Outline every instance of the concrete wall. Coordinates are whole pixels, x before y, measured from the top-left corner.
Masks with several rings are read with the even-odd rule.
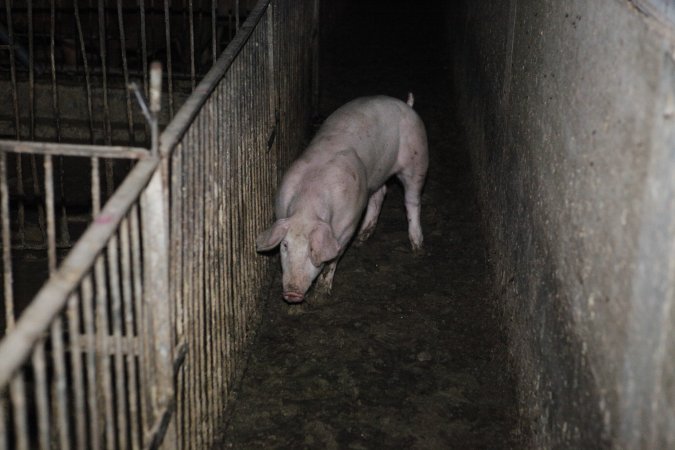
[[[516,0],[493,2],[486,0],[460,0],[448,8],[448,28],[453,43],[455,75],[454,80],[478,182],[493,266],[510,338],[512,360],[518,376],[523,429],[531,447],[568,448],[675,448],[675,157],[675,31],[638,11],[628,0]]]

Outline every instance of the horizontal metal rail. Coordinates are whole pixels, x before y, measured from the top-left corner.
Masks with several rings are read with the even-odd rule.
[[[57,271],[41,289],[16,323],[15,327],[0,343],[0,386],[6,386],[14,374],[28,358],[33,348],[60,312],[64,309],[69,296],[94,265],[97,257],[105,248],[110,238],[115,232],[124,216],[137,200],[159,165],[159,158],[148,158],[138,163],[110,199],[92,224],[78,241]]]
[[[111,158],[132,159],[142,159],[147,158],[150,154],[148,149],[139,147],[117,146],[82,144],[56,143],[38,142],[31,142],[11,140],[0,140],[0,151],[30,154],[84,157]]]

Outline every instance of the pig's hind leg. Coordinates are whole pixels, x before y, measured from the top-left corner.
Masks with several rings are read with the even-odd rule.
[[[362,243],[366,241],[372,234],[376,226],[380,212],[386,193],[386,185],[383,185],[371,195],[368,204],[366,213],[357,236],[357,242]]]
[[[404,170],[397,175],[404,187],[405,195],[405,202],[408,224],[408,232],[413,252],[417,254],[421,254],[423,247],[423,236],[421,227],[420,216],[421,194],[425,179],[426,173],[426,164],[422,171],[416,170],[408,171]]]

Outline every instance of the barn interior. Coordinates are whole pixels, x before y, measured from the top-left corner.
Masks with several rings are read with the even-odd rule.
[[[0,346],[0,448],[227,448],[673,448],[675,440],[675,10],[666,0],[480,1],[176,1],[170,10],[167,2],[76,2],[77,26],[55,40],[45,31],[73,13],[71,3],[35,0],[35,8],[4,2],[1,17],[0,99],[7,107],[0,111],[3,250],[3,340]],[[311,295],[300,305],[282,301],[279,256],[255,254],[255,236],[273,221],[272,202],[281,175],[332,111],[353,98],[382,94],[405,100],[410,91],[428,134],[430,164],[422,200],[423,254],[410,251],[402,186],[392,179],[376,230],[366,243],[350,246],[339,263],[330,297]],[[123,210],[122,230],[91,252],[92,268],[74,272],[68,258],[108,218],[115,199],[143,164],[151,166],[139,189],[153,190],[152,172],[162,176],[164,201],[142,199]],[[151,97],[151,75],[144,63],[156,60],[164,66],[161,104],[147,121],[136,97]],[[99,146],[97,152],[44,153],[44,148],[20,148],[21,141]],[[143,269],[124,269],[125,246]],[[59,306],[42,319],[39,312],[55,298]],[[157,253],[153,233],[168,253]],[[172,344],[154,344],[163,332]],[[175,123],[199,122],[194,130]],[[54,291],[67,278],[70,287]]]

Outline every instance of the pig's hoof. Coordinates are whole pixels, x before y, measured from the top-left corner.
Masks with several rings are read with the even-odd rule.
[[[311,294],[308,300],[311,304],[315,305],[319,305],[326,304],[329,300],[331,296],[331,288],[325,286],[317,285]]]
[[[417,258],[422,257],[426,255],[426,252],[423,246],[413,246],[412,248],[412,252],[413,256]]]

